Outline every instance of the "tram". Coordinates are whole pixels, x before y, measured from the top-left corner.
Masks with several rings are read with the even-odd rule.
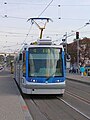
[[[51,41],[46,40],[42,40],[40,39],[37,43],[37,44],[26,45],[16,56],[14,62],[14,75],[15,79],[20,87],[23,93],[30,94],[63,94],[65,89],[65,62],[64,57],[65,59],[63,48],[59,46],[55,45],[53,45]]]
[[[40,38],[34,43],[28,44],[30,45],[25,45],[19,52],[15,57],[14,64],[14,77],[18,84],[21,89],[22,92],[26,94],[58,94],[63,95],[65,90],[65,80],[66,76],[65,72],[66,70],[65,61],[65,57],[64,50],[62,46],[53,44],[52,40],[48,39],[44,39]]]

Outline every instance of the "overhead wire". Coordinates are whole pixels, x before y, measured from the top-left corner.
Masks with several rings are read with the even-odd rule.
[[[30,31],[31,31],[33,23],[32,25],[31,23],[30,29],[29,27],[28,33],[27,33],[25,38],[22,44],[25,44],[26,40],[29,35]]]
[[[53,6],[55,6],[50,4],[54,1],[52,0],[50,2],[44,9],[38,16],[39,17],[45,12],[50,5]],[[26,35],[25,39],[24,40],[23,42],[24,44],[27,39],[27,37],[28,37],[32,27],[32,24],[29,29],[27,34]],[[27,19],[25,18],[17,17],[11,16],[6,16],[9,18],[22,19]],[[67,6],[65,7],[70,6],[83,6],[81,5],[60,5],[63,6]],[[23,4],[25,3],[23,3],[8,3],[11,4],[20,4],[18,5]],[[90,5],[82,5],[85,6],[90,6]],[[32,4],[35,5],[40,5],[38,4]],[[69,19],[67,18],[61,18],[64,19]],[[46,4],[41,4],[44,5]],[[78,18],[77,20],[79,20]],[[27,5],[28,5],[28,4],[27,3]],[[71,19],[71,18],[70,17],[70,19]]]
[[[44,9],[38,16],[39,17],[42,15],[51,4],[53,1],[53,0],[50,1],[50,2]],[[24,44],[28,36],[31,29],[31,26],[30,28],[27,35],[26,36],[25,40],[23,42]],[[62,6],[72,6],[70,5],[59,5]],[[72,36],[72,34],[68,36],[68,37]],[[73,5],[76,6],[78,5]],[[80,6],[79,4],[78,6]],[[64,19],[64,18],[63,17],[63,19]],[[71,18],[70,17],[70,19],[71,19]],[[57,40],[56,39],[56,41],[57,41]]]
[[[53,1],[53,0],[50,1],[50,2],[44,9],[38,16],[38,18],[42,15],[51,4]],[[25,44],[25,42],[31,30],[33,23],[32,23],[30,28],[29,29],[29,30],[24,41],[23,40],[23,44]]]
[[[50,2],[44,9],[38,16],[39,17],[42,15],[51,4],[53,1],[53,0],[50,1]]]
[[[29,2],[25,3],[27,2],[23,3],[25,2],[15,2],[17,3],[13,2],[2,2],[4,3],[0,2],[1,6],[3,4],[7,5],[6,4],[16,5],[14,4],[19,5],[23,5],[21,4],[26,5],[48,5],[46,4],[34,3]],[[90,6],[90,4],[84,4],[86,5],[82,4],[62,4],[59,6],[66,6],[64,7],[70,6],[68,7],[72,6],[70,7],[74,6],[76,7],[79,6],[79,7],[82,6],[80,7],[86,6]],[[53,6],[57,6],[55,5],[50,5]]]
[[[75,30],[74,30],[69,33],[68,32],[67,38],[72,36],[76,35],[76,33],[77,31],[82,29],[88,25],[86,24],[80,27]],[[64,38],[64,34],[62,37],[58,39],[53,41],[54,42],[59,41],[59,40]],[[84,33],[84,32],[83,31],[83,33]]]
[[[59,17],[60,20],[71,20],[69,21],[76,20],[78,21],[87,20],[87,18],[73,18],[69,17],[71,18]],[[1,18],[7,18],[16,19],[25,20],[29,18],[19,17],[15,16],[11,16],[3,15],[5,16],[0,15]],[[53,16],[54,21],[58,19],[56,17],[54,18]],[[39,15],[38,17],[40,17]]]

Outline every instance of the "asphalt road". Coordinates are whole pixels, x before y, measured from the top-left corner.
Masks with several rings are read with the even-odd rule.
[[[87,85],[85,85],[81,83],[69,81],[67,79],[66,86],[66,90],[64,96],[61,98],[60,96],[50,95],[35,95],[25,96],[25,100],[27,105],[28,105],[29,110],[33,118],[33,120],[90,120],[90,87]]]
[[[26,95],[25,94],[24,99],[29,109],[29,113],[30,112],[33,119],[34,120],[90,120],[90,86],[88,85],[73,81],[71,81],[67,80],[66,84],[66,88],[65,93],[63,97],[52,95]],[[5,75],[7,79],[8,74],[6,71],[6,73],[0,72],[0,76],[5,77]],[[10,78],[10,75],[9,76]]]

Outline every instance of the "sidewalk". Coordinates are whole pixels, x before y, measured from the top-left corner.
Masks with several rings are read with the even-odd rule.
[[[80,74],[72,73],[68,73],[67,71],[66,76],[66,78],[69,80],[71,80],[83,83],[90,85],[90,76],[83,76],[83,78]]]
[[[32,120],[32,118],[24,101],[21,95],[20,94],[20,93],[14,80],[12,76],[9,72],[10,71],[0,71],[0,120]]]

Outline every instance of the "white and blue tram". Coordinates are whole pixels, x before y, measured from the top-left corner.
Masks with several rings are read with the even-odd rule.
[[[51,40],[42,40],[42,39],[37,41],[37,44],[33,44],[27,45],[16,55],[14,62],[14,75],[15,79],[17,82],[23,93],[28,94],[59,94],[63,95],[64,94],[65,86],[65,67],[65,57],[63,48],[57,45],[52,44]]]

